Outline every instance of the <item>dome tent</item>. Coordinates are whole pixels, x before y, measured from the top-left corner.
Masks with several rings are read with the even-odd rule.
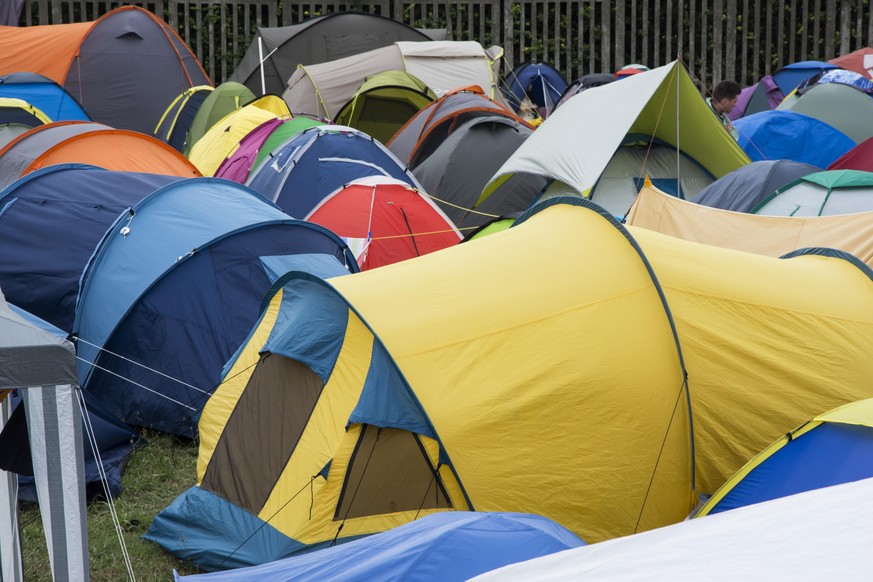
[[[199,108],[207,97],[213,90],[212,86],[202,85],[187,89],[174,99],[167,108],[158,123],[154,131],[154,136],[165,142],[181,153],[185,146],[190,128]]]
[[[854,170],[830,170],[806,175],[778,190],[759,202],[751,211],[752,213],[773,216],[828,216],[873,211],[873,173]]]
[[[218,383],[221,367],[242,343],[256,319],[261,300],[277,274],[293,267],[334,276],[357,268],[347,248],[335,235],[316,225],[293,220],[255,192],[231,181],[201,178],[171,183],[156,191],[121,215],[106,233],[82,275],[73,330],[78,342],[81,384],[126,422],[188,436],[194,435],[196,413]]]
[[[112,10],[93,22],[15,28],[6,26],[0,33],[0,74],[22,71],[39,73],[55,81],[76,98],[93,120],[113,127],[151,134],[168,103],[187,88],[211,83],[191,51],[168,24],[151,13],[137,6],[124,6]]]
[[[561,97],[567,88],[567,82],[560,73],[550,63],[539,63],[527,62],[519,65],[511,72],[506,83],[502,88],[513,109],[517,114],[526,98],[536,106],[539,114],[544,119],[548,117],[557,105]]]
[[[163,142],[138,132],[114,129],[98,123],[68,121],[39,126],[8,143],[0,152],[0,187],[6,187],[23,175],[51,165],[67,163],[83,163],[96,165],[111,170],[130,171],[187,177],[199,176],[197,169],[178,152]]]
[[[53,121],[77,120],[84,121],[91,120],[80,104],[55,81],[39,74],[24,72],[15,72],[0,77],[0,97],[9,97],[21,99],[40,109]]]
[[[809,164],[786,160],[774,160],[772,161],[756,161],[741,167],[725,175],[708,186],[692,199],[694,203],[715,208],[737,212],[748,212],[764,198],[778,189],[806,175],[820,171],[818,167]]]
[[[335,60],[386,46],[396,41],[415,41],[446,40],[445,30],[421,31],[395,20],[374,14],[349,11],[334,13],[312,18],[291,26],[271,28],[259,27],[256,32],[251,44],[229,80],[245,84],[256,96],[267,93],[282,94],[288,80],[300,65],[306,66]],[[260,68],[262,54],[264,59],[264,86],[262,86]]]

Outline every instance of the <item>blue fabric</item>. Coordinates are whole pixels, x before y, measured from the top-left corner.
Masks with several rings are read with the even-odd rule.
[[[550,65],[545,63],[527,63],[517,67],[510,76],[509,85],[504,87],[504,92],[513,108],[517,113],[526,96],[536,107],[545,108],[550,112],[556,106],[567,86],[567,82],[559,72]]]
[[[92,121],[88,115],[77,101],[65,90],[59,85],[50,79],[34,73],[14,73],[0,77],[0,97],[5,97],[21,99],[37,107],[53,121],[73,120]]]
[[[274,157],[262,164],[248,182],[249,186],[275,202],[287,213],[296,218],[305,218],[326,197],[352,180],[369,176],[390,176],[420,189],[419,183],[385,147],[365,134],[351,128],[340,131],[317,127],[308,129],[294,136],[278,149]]]
[[[272,256],[260,257],[261,262],[272,284],[285,274],[291,271],[301,271],[309,273],[323,279],[349,274],[348,268],[334,257],[323,254],[305,253],[294,255]]]
[[[827,62],[815,61],[804,61],[787,65],[772,75],[773,79],[782,92],[786,96],[804,81],[822,72],[839,68],[838,66]]]
[[[72,330],[79,279],[85,266],[104,233],[121,213],[161,187],[180,179],[176,177],[113,171],[80,164],[50,166],[27,175],[0,192],[0,244],[0,285],[8,301],[67,332]]]
[[[415,397],[402,374],[380,341],[374,338],[370,368],[358,402],[349,419],[349,424],[358,423],[397,428],[427,436],[436,440],[436,434],[421,405]]]
[[[856,145],[853,140],[838,130],[827,124],[811,117],[791,111],[771,110],[744,117],[735,121],[734,125],[739,133],[738,143],[753,161],[785,159],[821,167],[826,167]]]
[[[726,495],[709,513],[717,513],[810,490],[873,477],[873,428],[869,427],[832,423],[824,423],[791,441],[755,468]]]
[[[462,581],[483,573],[511,564],[585,545],[583,541],[561,526],[543,517],[525,514],[501,513],[445,512],[430,515],[388,531],[333,547],[259,566],[239,570],[181,577],[176,579],[195,581],[233,581],[238,580],[281,581],[312,581],[333,580],[369,582],[373,580],[440,581],[445,582]]]
[[[198,110],[212,91],[202,90],[194,93],[186,100],[178,114],[172,133],[167,143],[176,150],[180,152],[184,149],[187,137],[191,126]]]
[[[259,518],[209,491],[196,486],[181,495],[169,506],[156,516],[143,538],[159,545],[183,560],[190,560],[206,570],[227,569],[264,563],[281,558],[301,549],[303,545],[286,536]]]
[[[282,302],[276,322],[265,345],[261,351],[282,355],[307,364],[326,384],[332,372],[342,347],[348,323],[348,307],[344,300],[334,291],[323,284],[300,278],[294,278],[284,284]]]
[[[309,255],[320,254],[338,265],[345,247],[337,238],[309,224],[288,219],[252,225],[200,246],[197,252],[173,264],[152,282],[140,279],[139,284],[150,284],[118,322],[96,363],[112,373],[97,369],[90,375],[86,389],[99,397],[112,410],[127,422],[193,438],[197,430],[197,412],[220,382],[222,366],[246,339],[258,318],[262,298],[272,284],[260,261],[263,255],[289,256],[299,252]],[[115,357],[113,353],[122,354],[133,362]]]
[[[820,78],[816,80],[816,84],[831,83],[837,83],[849,85],[868,93],[873,92],[873,81],[856,72],[842,69],[834,69],[823,74]]]
[[[249,189],[229,181],[211,178],[194,178],[175,182],[155,192],[134,206],[133,211],[119,220],[108,230],[83,274],[73,333],[92,344],[102,346],[125,314],[148,287],[163,273],[170,269],[176,261],[217,238],[235,230],[247,228],[266,221],[289,219],[280,210]],[[97,354],[96,349],[83,342],[77,346],[79,356],[86,362],[80,366],[80,383],[85,387]]]

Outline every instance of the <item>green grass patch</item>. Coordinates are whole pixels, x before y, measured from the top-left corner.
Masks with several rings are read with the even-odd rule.
[[[196,477],[197,443],[166,434],[146,431],[142,434],[146,441],[133,452],[123,476],[121,497],[115,501],[115,508],[137,581],[143,582],[172,580],[173,568],[183,575],[200,572],[192,565],[178,560],[155,544],[141,539],[157,513],[169,505],[177,496],[195,483]],[[124,580],[128,578],[118,537],[108,504],[101,500],[91,504],[88,509],[88,539],[91,579],[95,581]],[[20,517],[25,576],[29,582],[52,581],[51,572],[39,509],[33,503],[21,508]]]

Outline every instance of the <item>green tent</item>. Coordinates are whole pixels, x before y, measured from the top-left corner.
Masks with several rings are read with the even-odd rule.
[[[295,135],[306,129],[324,124],[324,122],[305,117],[294,117],[278,126],[263,143],[259,150],[252,168],[254,170],[260,167],[263,160],[272,152],[280,147],[286,141]]]
[[[352,127],[364,132],[384,144],[388,142],[400,128],[420,110],[436,99],[435,93],[416,77],[403,71],[391,70],[375,74],[367,78],[354,95],[340,110],[334,119],[335,123]]]
[[[234,82],[225,82],[214,89],[204,101],[198,110],[191,124],[183,151],[184,156],[188,157],[194,144],[205,135],[208,130],[232,111],[239,109],[254,99],[254,94],[244,85]]]
[[[825,216],[850,214],[873,211],[873,173],[854,170],[832,170],[809,174],[787,185],[766,197],[752,209],[750,213],[772,216]]]

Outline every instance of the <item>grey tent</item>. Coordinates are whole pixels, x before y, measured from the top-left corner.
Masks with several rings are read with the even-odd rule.
[[[771,194],[754,207],[750,212],[770,216],[828,216],[859,213],[873,211],[873,173],[854,170],[831,170],[806,175]]]
[[[71,343],[30,323],[12,310],[0,292],[0,387],[22,389],[27,418],[35,481],[54,580],[88,581],[89,577],[81,417],[81,410],[76,396],[77,384],[76,354]],[[24,580],[17,520],[17,483],[15,474],[0,471],[0,557],[0,580],[11,581]],[[0,426],[8,419],[8,400],[0,389]]]
[[[460,228],[476,227],[490,220],[491,215],[501,215],[524,210],[533,202],[546,183],[546,179],[535,176],[519,176],[477,205],[483,187],[501,166],[531,134],[532,130],[525,125],[501,115],[472,118],[460,126],[419,165],[412,172],[441,209]]]
[[[824,122],[845,134],[858,144],[873,136],[873,99],[864,92],[850,85],[839,83],[825,83],[815,85],[798,96],[797,93],[786,98],[776,109],[787,110],[806,115]]]
[[[441,29],[422,31],[397,21],[374,14],[349,12],[343,12],[312,18],[296,25],[272,28],[259,28],[245,54],[229,80],[245,84],[255,95],[272,94],[282,94],[289,79],[299,65],[311,65],[335,60],[390,45],[397,41],[415,41],[446,40],[446,31]],[[264,60],[264,83],[263,87],[259,63]]]
[[[0,4],[0,25],[7,26],[18,26],[19,21],[24,2],[23,0],[3,0]]]
[[[728,173],[705,188],[694,198],[693,202],[710,207],[739,212],[749,212],[763,199],[784,186],[806,175],[821,171],[815,166],[788,160],[769,160],[754,162]]]

